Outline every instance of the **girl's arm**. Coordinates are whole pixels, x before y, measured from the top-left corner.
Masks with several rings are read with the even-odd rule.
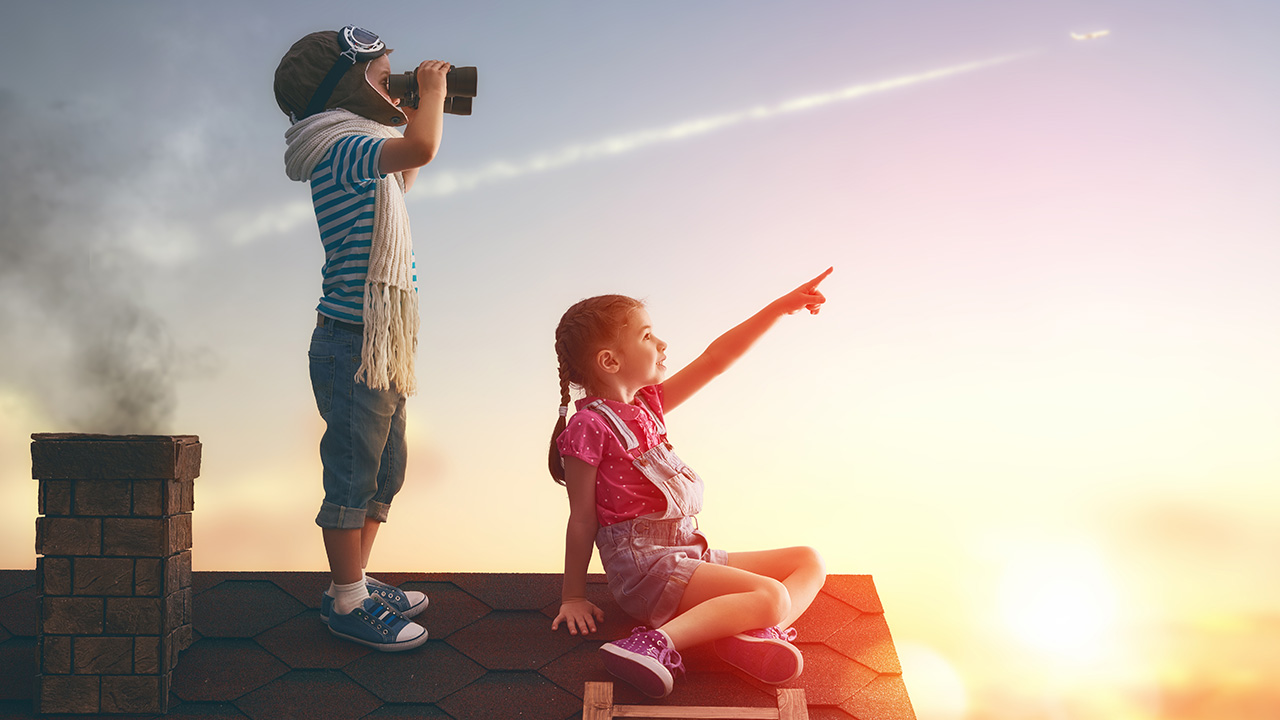
[[[664,413],[677,407],[738,360],[782,316],[807,308],[811,314],[817,314],[825,298],[817,287],[834,269],[829,267],[823,273],[776,300],[748,319],[719,337],[696,359],[663,383],[663,399]]]
[[[551,625],[554,632],[563,620],[572,635],[596,631],[596,622],[604,619],[603,611],[586,599],[586,582],[587,570],[592,557],[597,526],[595,489],[596,468],[577,458],[564,456],[565,477],[570,503],[570,515],[566,530],[566,544],[561,609]]]

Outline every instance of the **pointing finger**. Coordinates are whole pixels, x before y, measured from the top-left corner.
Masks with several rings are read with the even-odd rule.
[[[817,286],[828,276],[834,271],[833,266],[828,268],[823,272],[808,283],[802,286],[811,291],[816,291]]]

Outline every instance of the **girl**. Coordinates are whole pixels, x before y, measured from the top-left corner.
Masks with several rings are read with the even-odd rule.
[[[651,697],[665,697],[673,687],[673,670],[684,670],[679,650],[712,640],[721,658],[762,681],[775,684],[789,682],[801,673],[804,658],[791,642],[796,636],[792,624],[811,603],[826,579],[819,554],[807,547],[732,553],[710,549],[693,517],[702,507],[703,480],[676,456],[666,436],[664,417],[740,358],[781,316],[805,309],[816,315],[825,298],[817,287],[832,268],[778,299],[713,342],[696,360],[664,382],[666,343],[655,336],[642,302],[612,294],[583,300],[566,311],[556,331],[561,397],[560,415],[550,445],[549,468],[554,480],[566,486],[570,502],[561,608],[551,627],[555,631],[563,621],[572,634],[593,632],[604,612],[585,598],[586,575],[594,543],[599,549],[611,592],[624,611],[654,627],[637,627],[630,637],[600,647],[605,668]],[[586,395],[566,424],[571,384],[583,388]]]

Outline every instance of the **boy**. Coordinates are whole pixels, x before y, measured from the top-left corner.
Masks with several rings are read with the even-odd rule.
[[[421,109],[402,108],[387,93],[390,51],[374,33],[349,25],[341,30],[310,33],[292,46],[275,71],[274,88],[277,102],[293,123],[286,133],[285,171],[292,180],[309,181],[326,259],[317,322],[309,348],[310,373],[317,406],[327,426],[320,443],[325,497],[315,523],[320,525],[333,579],[322,597],[321,617],[335,636],[386,651],[408,650],[426,642],[426,630],[409,619],[427,607],[426,595],[389,586],[363,574],[379,527],[386,520],[390,502],[403,483],[405,471],[405,397],[415,391],[414,366],[419,321],[413,248],[403,193],[413,185],[419,168],[432,160],[440,144],[448,62],[425,61],[416,68]],[[391,127],[404,125],[403,136]]]

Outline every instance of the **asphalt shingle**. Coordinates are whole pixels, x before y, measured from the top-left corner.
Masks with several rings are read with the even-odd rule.
[[[195,642],[181,654],[173,676],[169,718],[416,718],[560,720],[580,718],[584,682],[613,680],[598,661],[597,649],[602,642],[626,636],[635,624],[611,599],[602,576],[591,576],[587,595],[607,613],[597,632],[583,637],[549,630],[559,604],[559,574],[387,573],[378,578],[429,594],[430,605],[419,618],[432,637],[423,647],[403,653],[379,653],[332,637],[319,619],[320,594],[328,585],[327,573],[197,572],[193,575]],[[796,623],[806,671],[791,686],[804,688],[812,720],[908,720],[914,717],[884,613],[870,575],[833,575],[804,617]],[[0,571],[0,717],[33,717],[31,699],[35,677],[37,596],[34,571]],[[776,690],[732,669],[705,646],[683,652],[689,673],[668,698],[655,702],[621,682],[615,683],[615,701],[628,704],[772,706]]]

